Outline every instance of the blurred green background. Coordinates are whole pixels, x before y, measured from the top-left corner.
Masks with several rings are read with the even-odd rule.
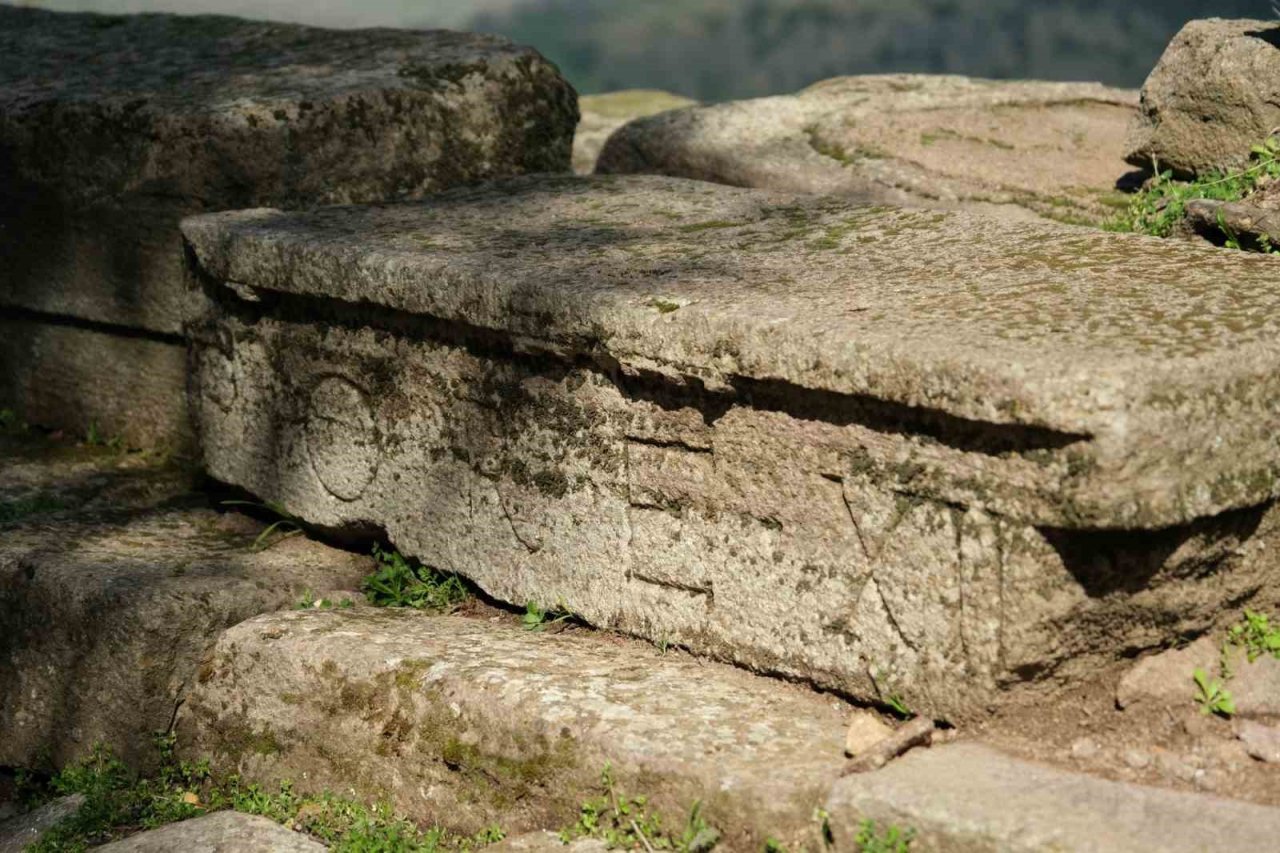
[[[793,91],[815,81],[840,74],[903,71],[967,74],[986,77],[1091,80],[1131,87],[1139,87],[1171,36],[1189,19],[1209,16],[1274,18],[1269,0],[829,0],[421,0],[31,0],[26,4],[66,10],[216,12],[334,26],[452,27],[497,32],[535,46],[556,62],[583,94],[637,87],[665,89],[708,101]]]

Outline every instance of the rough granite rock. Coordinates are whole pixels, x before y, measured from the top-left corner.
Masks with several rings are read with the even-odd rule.
[[[491,853],[605,853],[609,849],[604,841],[596,839],[581,839],[565,844],[557,833],[542,831],[524,834],[508,839],[486,848]]]
[[[208,510],[206,497],[190,494],[187,476],[137,457],[72,448],[46,450],[29,447],[8,451],[0,460],[0,733],[0,766],[56,768],[85,755],[100,741],[137,767],[154,761],[153,734],[167,729],[205,651],[225,628],[259,613],[293,605],[307,590],[351,588],[370,570],[370,560],[296,536],[259,553],[250,550],[260,524]]]
[[[0,853],[22,853],[60,822],[78,812],[85,801],[84,794],[75,794],[56,799],[30,811],[0,823]]]
[[[1219,677],[1223,660],[1227,665],[1231,676],[1222,682],[1232,696],[1237,713],[1243,716],[1280,716],[1280,660],[1270,655],[1263,655],[1250,662],[1244,649],[1238,646],[1225,645],[1220,636],[1205,636],[1181,648],[1169,650],[1142,658],[1122,678],[1117,688],[1117,703],[1122,709],[1141,703],[1188,705],[1194,703],[1196,691],[1192,674],[1197,668],[1202,669],[1212,678]]]
[[[577,113],[575,92],[539,53],[494,36],[438,31],[378,30],[338,31],[212,16],[64,14],[0,5],[0,269],[5,269],[0,304],[165,333],[180,331],[182,286],[178,219],[188,213],[265,205],[289,208],[382,201],[503,175],[567,170]]]
[[[655,173],[750,187],[840,194],[861,202],[976,209],[1019,218],[1039,216],[1093,224],[1107,217],[1116,203],[1115,184],[1129,169],[1123,161],[1125,134],[1135,113],[1137,94],[1093,84],[995,81],[936,75],[877,75],[833,78],[794,94],[699,107],[632,121],[611,136],[598,160],[598,173]]]
[[[877,700],[898,692],[918,711],[961,716],[1026,680],[1090,678],[1098,660],[1208,629],[1224,610],[1274,588],[1277,526],[1274,437],[1280,306],[1270,259],[1039,223],[1014,224],[963,214],[864,208],[839,199],[764,193],[657,177],[527,179],[443,195],[423,204],[291,214],[257,210],[188,220],[184,229],[210,304],[194,333],[192,404],[209,472],[326,526],[381,524],[400,551],[467,576],[500,600],[562,605],[592,622]]]
[[[1055,853],[1066,850],[1088,853],[1127,853],[1138,850],[1166,853],[1198,853],[1209,850],[1264,850],[1273,848],[1280,829],[1280,809],[1219,798],[1110,781],[1017,760],[976,744],[956,744],[910,753],[879,772],[845,777],[835,785],[827,804],[837,849],[849,849],[863,819],[874,820],[882,833],[889,825],[912,828],[916,834],[911,851],[958,853]]]
[[[1249,160],[1250,147],[1261,142],[1280,125],[1280,25],[1276,21],[1211,19],[1191,21],[1175,36],[1142,88],[1141,107],[1126,144],[1126,158],[1134,165],[1150,167],[1153,157],[1164,170],[1168,168],[1183,177],[1241,167]]]
[[[183,453],[189,452],[191,435],[185,392],[186,350],[180,342],[122,335],[28,318],[0,319],[0,407],[10,409],[27,422],[54,426],[83,437],[91,431],[108,440],[119,439],[125,446]]]
[[[806,830],[840,769],[846,708],[836,700],[795,686],[598,635],[528,631],[515,624],[397,610],[285,612],[256,618],[228,630],[219,640],[178,717],[178,743],[190,757],[210,756],[214,769],[266,784],[291,778],[299,790],[352,789],[360,796],[386,795],[398,810],[417,820],[468,834],[498,821],[509,834],[573,824],[584,799],[600,795],[600,773],[609,764],[619,793],[645,795],[666,826],[681,826],[692,803],[701,800],[703,816],[725,834],[725,850],[759,850],[768,835],[785,843]]]
[[[597,159],[607,139],[616,129],[633,120],[666,111],[696,105],[696,101],[679,95],[659,90],[624,90],[610,93],[581,96],[579,102],[581,117],[575,133],[573,152],[573,171],[579,174],[589,174],[594,171]]]
[[[187,820],[136,834],[125,839],[95,848],[100,853],[204,853],[321,853],[328,849],[325,845],[284,827],[265,817],[222,811],[207,816]]]

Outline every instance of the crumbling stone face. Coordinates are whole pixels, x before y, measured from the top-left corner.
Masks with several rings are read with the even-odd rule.
[[[323,525],[381,524],[401,551],[467,576],[501,600],[566,607],[594,623],[874,699],[901,693],[918,710],[961,717],[1019,683],[1082,678],[1100,659],[1206,628],[1222,611],[1254,596],[1275,576],[1270,459],[1259,440],[1271,417],[1251,381],[1273,357],[1260,336],[1271,316],[1238,301],[1269,303],[1268,271],[1250,260],[1152,241],[929,212],[881,210],[655,178],[518,180],[400,208],[331,210],[297,217],[262,210],[190,220],[184,227],[210,304],[194,328],[192,405],[209,471]],[[1231,299],[1204,288],[1211,275],[1236,287]],[[1244,319],[1229,327],[1211,323],[1217,310]]]
[[[567,170],[577,112],[575,92],[539,53],[492,36],[439,31],[338,31],[208,16],[60,14],[0,6],[0,268],[6,269],[0,304],[158,332],[178,333],[181,322],[181,252],[176,221],[190,213],[270,204],[288,208],[411,197],[453,186],[505,175]]]

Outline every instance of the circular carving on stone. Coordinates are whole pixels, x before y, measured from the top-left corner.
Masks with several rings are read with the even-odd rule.
[[[311,392],[305,432],[306,448],[312,468],[323,487],[337,499],[352,502],[361,496],[376,476],[381,453],[372,408],[364,391],[344,377],[326,376],[318,382]]]

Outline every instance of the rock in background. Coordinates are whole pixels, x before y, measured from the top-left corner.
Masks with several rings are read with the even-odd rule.
[[[1252,145],[1258,144],[1280,125],[1280,24],[1274,21],[1209,19],[1189,22],[1170,44],[1142,89],[1141,109],[1126,146],[1128,162],[1141,167],[1150,167],[1153,160],[1182,178],[1246,166]]]
[[[1124,139],[1137,106],[1137,93],[1090,84],[991,81],[921,74],[834,78],[796,94],[693,108],[632,121],[608,140],[596,166],[600,173],[655,173],[750,187],[840,194],[862,202],[950,208],[962,207],[1024,218],[1039,216],[1094,225],[1110,214],[1116,182],[1130,169],[1123,161]]]

